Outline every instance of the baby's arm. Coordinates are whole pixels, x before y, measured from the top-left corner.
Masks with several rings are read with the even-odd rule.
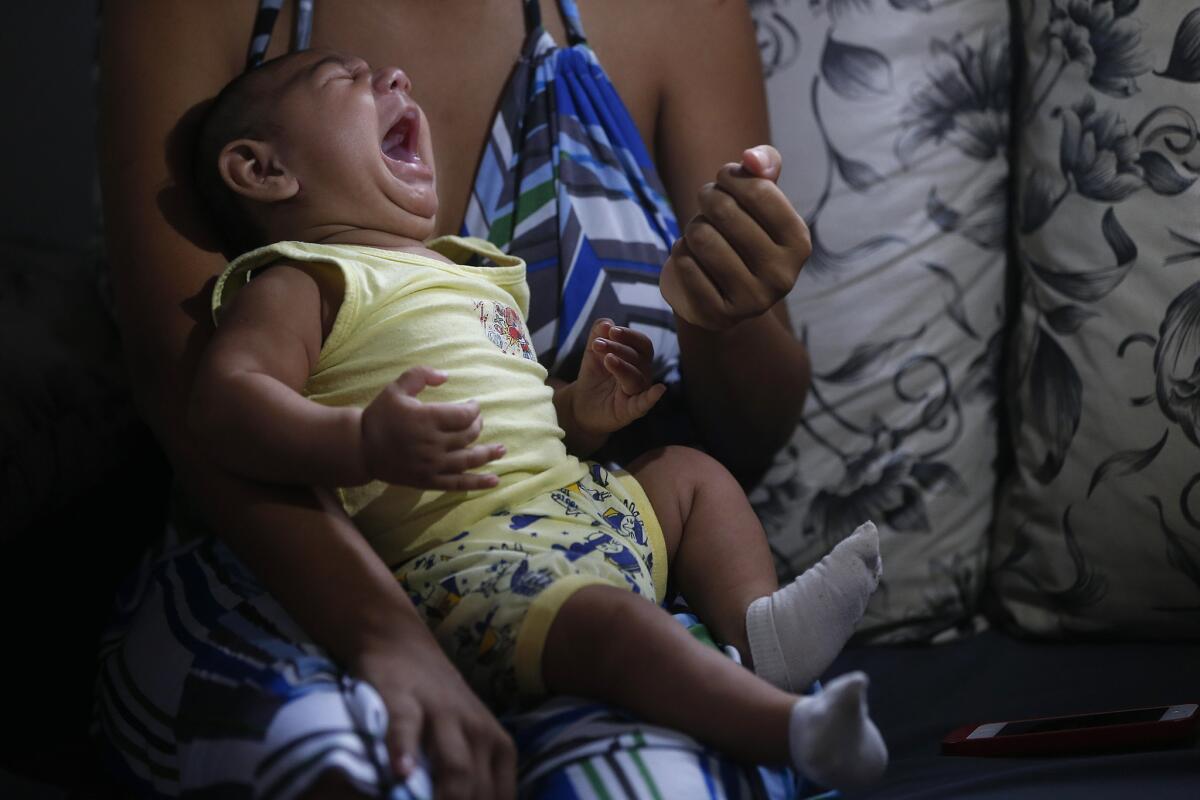
[[[665,385],[653,383],[653,346],[649,338],[633,329],[615,326],[610,319],[599,319],[594,322],[578,376],[574,382],[553,384],[555,389],[554,400],[560,426],[564,429],[566,445],[571,452],[583,457],[600,448],[611,434],[646,414],[665,393]]]
[[[466,473],[504,454],[501,446],[471,446],[482,426],[478,404],[425,404],[415,398],[424,387],[444,383],[447,375],[424,366],[409,370],[388,386],[366,407],[328,407],[311,401],[299,394],[316,365],[324,335],[328,332],[342,294],[341,281],[324,271],[311,271],[292,264],[278,264],[256,275],[231,301],[200,364],[191,399],[189,421],[212,456],[226,468],[249,478],[279,483],[333,486],[357,486],[373,479],[419,487],[460,490],[495,486],[496,476]]]

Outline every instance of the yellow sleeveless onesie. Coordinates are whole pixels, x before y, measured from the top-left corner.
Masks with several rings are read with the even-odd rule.
[[[543,367],[537,361],[525,322],[528,300],[524,263],[480,239],[444,236],[428,246],[457,263],[479,254],[494,266],[451,264],[419,255],[364,246],[282,242],[254,250],[230,263],[212,293],[214,318],[255,272],[281,259],[314,270],[337,270],[345,287],[341,306],[303,393],[313,401],[332,406],[367,406],[383,387],[414,366],[430,366],[448,373],[446,384],[426,388],[417,398],[424,402],[479,401],[484,422],[478,444],[504,443],[507,454],[484,468],[500,476],[497,488],[466,492],[426,490],[377,482],[337,490],[342,504],[364,536],[397,575],[447,651],[481,695],[499,704],[520,694],[541,695],[540,660],[545,636],[557,610],[575,590],[594,583],[615,584],[660,602],[666,586],[666,550],[656,518],[640,486],[629,475],[580,461],[566,451]]]

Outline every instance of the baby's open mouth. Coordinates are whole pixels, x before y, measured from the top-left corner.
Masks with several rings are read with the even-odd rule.
[[[421,161],[420,155],[417,151],[417,138],[420,118],[415,109],[408,109],[401,117],[388,131],[382,140],[381,149],[385,156],[393,160],[411,163],[417,163]]]

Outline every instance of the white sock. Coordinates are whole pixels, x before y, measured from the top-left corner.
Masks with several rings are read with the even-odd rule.
[[[779,688],[795,693],[803,692],[833,661],[853,631],[878,583],[881,570],[878,533],[873,523],[867,521],[822,559],[787,586],[770,595],[753,601],[747,609],[746,624],[754,672]]]
[[[868,678],[861,672],[852,672],[834,679],[820,693],[800,698],[793,708],[789,722],[789,749],[794,767],[806,777],[824,787],[840,789],[861,788],[874,782],[882,776],[888,761],[887,748],[877,728],[868,716],[865,692]]]

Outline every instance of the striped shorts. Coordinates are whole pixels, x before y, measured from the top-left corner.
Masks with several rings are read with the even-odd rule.
[[[211,537],[150,554],[118,599],[116,616],[101,644],[95,725],[106,759],[130,792],[143,797],[293,799],[326,771],[337,770],[370,797],[409,800],[433,796],[428,773],[420,769],[406,782],[398,782],[389,770],[383,736],[387,722],[384,705],[372,686],[347,674],[311,641],[227,548]],[[790,771],[743,766],[676,732],[646,724],[603,705],[559,697],[530,711],[502,719],[520,749],[520,796],[531,798],[682,797],[691,798],[785,798],[798,796],[799,783]],[[703,637],[703,629],[690,614],[675,617]]]

